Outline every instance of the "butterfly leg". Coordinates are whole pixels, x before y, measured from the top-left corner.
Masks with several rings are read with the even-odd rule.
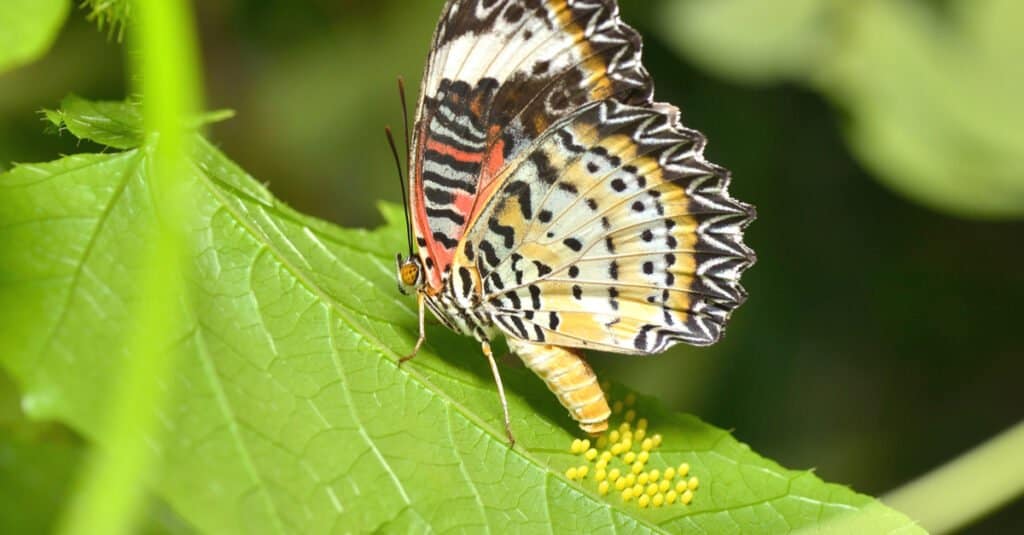
[[[524,364],[541,378],[578,423],[581,429],[592,435],[600,434],[607,429],[611,412],[603,391],[598,383],[596,375],[579,350],[550,345],[531,343],[509,338],[508,342],[511,349],[523,360]]]
[[[510,447],[514,446],[515,440],[512,432],[508,406],[502,382],[496,361],[490,347],[489,343],[483,341],[482,346],[482,350],[488,359],[498,390],[499,396],[503,411],[505,428]]]
[[[400,358],[398,362],[399,366],[416,356],[425,340],[424,303],[424,297],[422,293],[417,293],[417,299],[418,313],[419,333],[418,338],[411,353],[405,356]]]

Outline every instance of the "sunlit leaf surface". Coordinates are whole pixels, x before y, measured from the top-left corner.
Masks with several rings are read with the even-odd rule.
[[[789,471],[759,456],[725,432],[690,416],[664,411],[655,400],[641,398],[635,408],[664,439],[650,457],[651,466],[689,463],[702,484],[692,503],[640,510],[635,501],[624,504],[616,492],[601,497],[593,480],[569,481],[564,471],[585,461],[568,451],[576,427],[537,378],[505,361],[504,371],[518,444],[511,450],[505,440],[495,388],[477,344],[432,325],[424,352],[400,369],[395,361],[412,347],[415,319],[412,300],[396,292],[392,256],[403,244],[401,210],[385,205],[386,226],[375,231],[347,230],[295,213],[205,141],[198,142],[192,177],[201,192],[194,200],[200,218],[190,230],[195,248],[194,312],[176,344],[188,357],[164,386],[174,389],[176,401],[161,418],[168,430],[157,449],[166,465],[152,486],[186,521],[208,532],[303,533],[386,531],[526,531],[729,532],[815,530],[856,533],[920,532],[908,518],[842,486],[824,483],[808,471]],[[64,421],[99,445],[104,396],[124,359],[122,326],[135,296],[141,234],[161,210],[152,204],[142,151],[69,156],[55,162],[20,166],[0,177],[0,259],[1,361],[20,383],[30,415]],[[76,118],[69,104],[62,117],[79,137],[129,139],[132,127],[118,121],[127,111]],[[624,399],[627,391],[615,385],[612,398]],[[114,109],[98,105],[82,107],[93,112]]]

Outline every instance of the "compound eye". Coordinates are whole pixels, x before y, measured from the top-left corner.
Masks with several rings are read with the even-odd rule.
[[[403,284],[407,286],[415,286],[419,279],[419,266],[414,261],[410,260],[402,263],[400,270],[400,277]]]

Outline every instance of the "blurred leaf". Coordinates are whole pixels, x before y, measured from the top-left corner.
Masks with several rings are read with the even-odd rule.
[[[77,445],[64,442],[36,441],[12,434],[9,430],[0,428],[0,533],[47,533],[51,531],[57,515],[61,509],[81,453]]]
[[[661,14],[655,19],[663,38],[694,63],[720,75],[744,82],[761,83],[800,76],[826,56],[831,37],[828,15],[830,0],[796,0],[776,1],[754,0],[673,0],[660,4]]]
[[[50,533],[62,508],[85,449],[80,439],[65,427],[51,422],[35,422],[26,420],[21,412],[16,388],[4,372],[0,369],[0,533],[11,534]],[[147,521],[139,530],[140,534],[182,534],[194,533],[193,529],[159,500],[151,499]]]
[[[844,44],[822,68],[816,84],[841,106],[852,111],[848,139],[861,161],[889,186],[936,209],[973,217],[1024,217],[1024,110],[1020,95],[1024,94],[1024,33],[1007,30],[1008,21],[1024,21],[1024,3],[1013,0],[957,1],[948,21],[941,21],[923,5],[907,2],[864,2],[847,11]]]
[[[0,533],[46,533],[51,531],[56,516],[60,509],[73,473],[80,456],[80,443],[50,424],[26,422],[19,408],[17,390],[6,374],[0,369]]]
[[[396,293],[392,255],[403,244],[402,210],[388,205],[383,210],[390,224],[376,231],[342,230],[290,210],[201,138],[194,156],[195,207],[202,218],[193,228],[196,309],[193,322],[175,347],[187,355],[176,375],[164,381],[178,396],[162,418],[168,429],[157,448],[165,467],[154,488],[190,522],[208,532],[446,531],[458,529],[592,531],[615,528],[636,532],[831,530],[837,532],[921,532],[908,518],[842,486],[823,483],[810,472],[784,470],[724,432],[689,416],[665,411],[655,400],[641,399],[636,409],[665,440],[651,456],[651,468],[688,462],[702,483],[693,504],[643,510],[612,495],[600,497],[592,480],[570,482],[563,471],[585,461],[568,452],[575,425],[536,378],[521,368],[504,371],[518,444],[509,450],[490,373],[474,341],[432,326],[424,352],[400,369],[396,359],[411,348],[417,323],[411,301]],[[1,176],[0,239],[4,241],[0,277],[0,344],[11,349],[0,358],[22,385],[30,414],[64,420],[101,446],[99,405],[126,356],[118,343],[136,294],[138,238],[154,219],[144,153],[133,149],[116,154],[70,156],[52,163],[20,166]],[[114,120],[84,128],[86,136],[129,136],[131,127]],[[65,121],[83,123],[64,109]],[[611,396],[621,398],[626,392],[615,386]]]
[[[664,35],[686,55],[720,73],[751,82],[787,78],[803,81],[818,89],[849,113],[848,139],[858,157],[880,180],[908,197],[939,210],[970,217],[1005,218],[1024,216],[1024,129],[1024,107],[1019,96],[1024,93],[1024,33],[1019,31],[1019,21],[1024,20],[1024,4],[1015,0],[951,0],[949,9],[941,12],[927,2],[870,0],[847,5],[828,0],[776,2],[690,0],[665,4]]]
[[[127,105],[123,102],[97,101],[89,101],[74,95],[69,95],[62,100],[60,110],[44,110],[45,116],[57,128],[65,128],[76,137],[119,149],[133,148],[142,144],[144,134],[141,125],[142,117],[140,108],[135,105]]]
[[[60,110],[43,110],[45,118],[58,129],[66,129],[76,137],[119,149],[125,149],[137,147],[142,143],[144,134],[141,125],[142,115],[140,106],[119,101],[90,101],[74,95],[69,95],[62,100]],[[200,114],[189,121],[188,127],[193,128],[230,119],[234,116],[234,110],[215,110]]]
[[[0,56],[0,73],[7,71],[30,62],[41,56],[50,48],[66,18],[71,3],[66,0],[5,0],[0,5]]]

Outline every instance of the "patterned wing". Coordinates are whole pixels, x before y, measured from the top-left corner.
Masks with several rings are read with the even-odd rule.
[[[488,310],[501,330],[514,338],[562,346],[594,348],[623,353],[643,354],[660,352],[679,341],[700,345],[715,343],[731,313],[747,296],[738,278],[756,259],[742,240],[744,228],[754,219],[754,209],[728,195],[729,172],[704,160],[705,137],[678,124],[676,108],[663,104],[639,107],[608,100],[586,106],[547,130],[499,179],[500,184],[474,221],[452,269],[482,288],[480,306]]]
[[[411,173],[412,211],[420,254],[427,271],[427,282],[436,289],[441,287],[441,273],[448,267],[467,224],[479,206],[480,193],[503,167],[553,123],[588,102],[610,98],[639,105],[651,102],[652,83],[640,60],[640,37],[620,20],[614,0],[449,0],[438,24],[423,80],[417,114]]]

